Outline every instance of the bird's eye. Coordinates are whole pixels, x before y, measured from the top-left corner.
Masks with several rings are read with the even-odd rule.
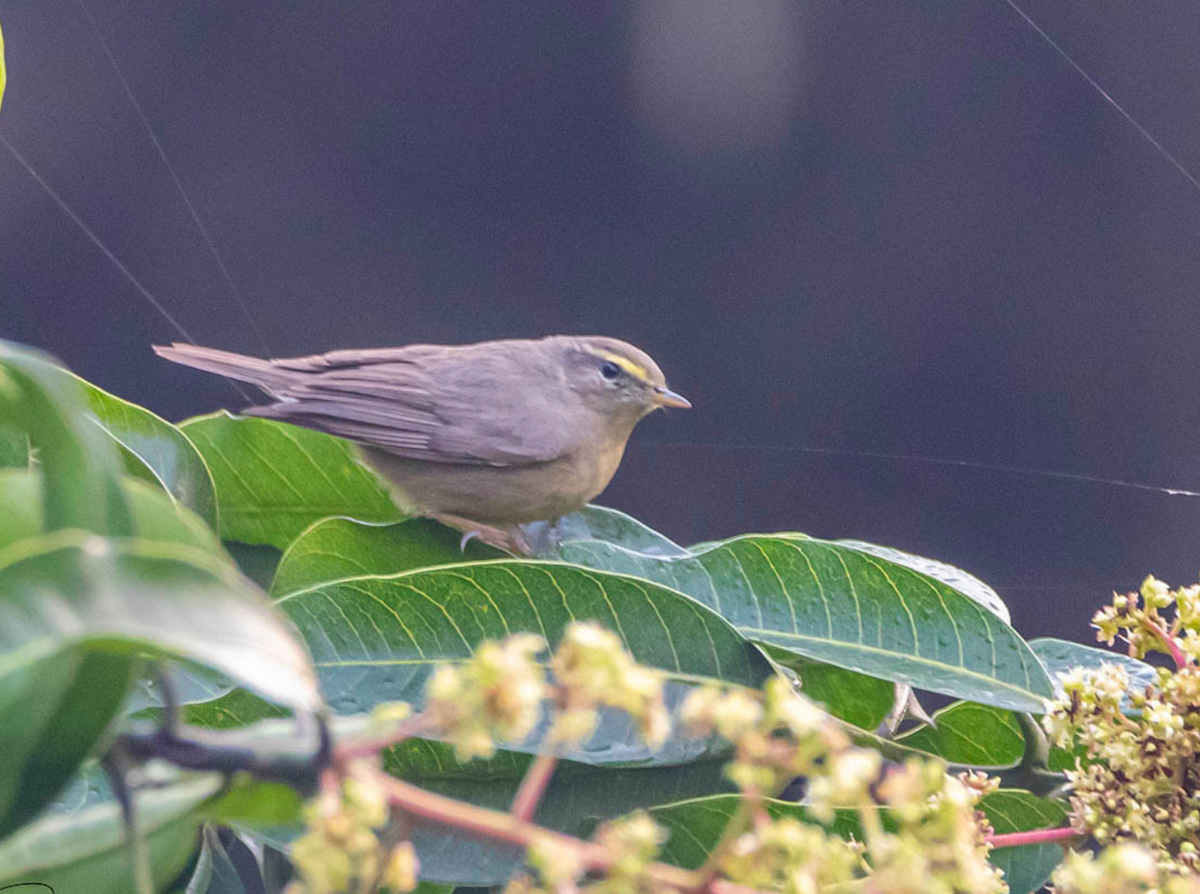
[[[613,380],[617,378],[620,372],[619,367],[614,363],[606,360],[600,367],[600,372],[603,377],[608,380]]]

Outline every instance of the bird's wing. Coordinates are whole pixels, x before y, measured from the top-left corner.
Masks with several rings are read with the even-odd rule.
[[[179,344],[171,349],[155,349],[169,359],[250,382],[266,390],[277,402],[244,410],[245,414],[285,421],[367,444],[399,456],[426,461],[504,466],[544,462],[561,456],[571,448],[573,428],[568,423],[569,407],[547,395],[572,396],[560,385],[561,368],[525,351],[478,351],[475,346],[451,347],[414,345],[401,348],[334,352],[309,357],[266,361]]]

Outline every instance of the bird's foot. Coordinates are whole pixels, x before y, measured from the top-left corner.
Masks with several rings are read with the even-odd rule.
[[[500,550],[519,556],[529,556],[533,553],[526,539],[517,527],[503,528],[481,523],[456,515],[440,513],[431,513],[429,517],[463,533],[460,542],[460,551],[464,551],[470,541],[474,539]]]

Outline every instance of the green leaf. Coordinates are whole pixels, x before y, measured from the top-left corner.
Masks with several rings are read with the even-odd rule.
[[[894,548],[855,540],[842,539],[835,543],[908,567],[948,586],[986,608],[1007,624],[1011,624],[1011,617],[1007,606],[993,588],[964,570],[941,561],[908,553]]]
[[[1157,673],[1153,666],[1141,660],[1115,652],[1054,638],[1039,638],[1030,641],[1029,646],[1043,663],[1052,680],[1056,696],[1061,697],[1062,689],[1059,674],[1065,674],[1074,668],[1081,667],[1086,670],[1097,670],[1105,664],[1118,664],[1125,669],[1129,677],[1129,692],[1139,692],[1156,683]],[[1122,710],[1127,712],[1133,709],[1127,694],[1122,700]]]
[[[222,412],[185,421],[179,427],[203,455],[215,483],[223,539],[286,548],[292,539],[318,519],[342,515],[369,522],[395,522],[404,517],[378,478],[358,461],[356,450],[349,442],[314,431],[263,419],[239,418]]]
[[[895,684],[828,664],[812,661],[772,646],[763,646],[769,657],[793,671],[800,677],[804,694],[834,716],[863,730],[875,730],[893,708]]]
[[[618,633],[636,660],[666,672],[669,706],[696,684],[715,681],[758,687],[772,671],[756,649],[718,616],[682,594],[643,580],[555,563],[505,561],[461,564],[380,577],[355,577],[288,594],[275,603],[296,623],[314,655],[322,690],[340,715],[367,711],[380,701],[401,700],[422,704],[424,683],[437,662],[465,660],[486,639],[499,639],[518,631],[536,632],[555,645],[571,620],[595,620]],[[675,740],[653,755],[636,738],[624,714],[608,719],[578,759],[593,761],[667,761],[692,759],[707,748],[703,743]]]
[[[24,431],[12,425],[0,424],[0,469],[12,468],[25,469],[29,467],[32,459],[28,437]]]
[[[0,763],[0,839],[33,818],[53,798],[87,756],[117,712],[132,681],[135,663],[129,656],[92,652],[74,646],[32,655],[32,648],[13,649],[5,628],[15,619],[0,605],[0,752],[5,758]]]
[[[183,544],[203,551],[217,558],[225,559],[223,549],[213,533],[198,517],[182,506],[173,502],[158,487],[126,475],[119,483],[122,495],[131,512],[134,532],[147,540]],[[40,499],[43,485],[43,475],[40,468],[28,469],[0,469],[0,504],[6,508],[0,516],[0,548],[20,540],[40,535],[44,531],[43,507]]]
[[[1002,834],[1042,828],[1056,828],[1066,824],[1068,810],[1061,802],[1035,796],[1025,791],[1013,789],[1002,789],[983,798],[979,806],[997,833]],[[995,849],[990,854],[990,861],[1003,871],[1011,894],[1031,894],[1042,887],[1063,857],[1062,845],[1055,842],[1007,848]]]
[[[788,535],[749,535],[726,541],[696,556],[662,560],[598,542],[567,543],[561,549],[563,559],[589,567],[634,575],[680,590],[723,615],[749,638],[873,677],[909,683],[917,688],[1016,710],[1039,711],[1053,689],[1042,665],[1017,633],[988,609],[944,583],[905,566],[838,543]]]
[[[659,857],[665,862],[688,869],[697,869],[705,862],[741,803],[741,796],[734,794],[717,794],[656,807],[649,811],[652,819],[668,830],[669,835]],[[762,804],[772,819],[788,817],[823,828],[837,837],[862,839],[863,833],[856,811],[838,809],[832,822],[826,825],[813,818],[801,804],[767,798]],[[881,819],[886,830],[892,830],[894,824],[884,812]]]
[[[0,842],[0,886],[33,881],[45,884],[61,894],[128,894],[135,889],[120,808],[112,803],[92,807],[72,815],[49,815]],[[138,822],[146,841],[156,890],[172,880],[188,863],[196,849],[201,818],[197,808],[221,787],[221,777],[213,775],[190,778],[165,787],[148,789],[134,795]]]
[[[197,514],[211,529],[218,529],[217,507],[213,480],[202,457],[190,440],[179,430],[150,411],[113,395],[63,369],[56,368],[63,375],[77,382],[99,426],[119,445],[127,471],[159,485],[176,500]]]
[[[209,729],[236,729],[264,719],[287,717],[288,712],[241,688],[235,688],[212,699],[184,705],[181,717],[185,723]]]
[[[132,521],[119,487],[120,464],[114,443],[101,431],[85,408],[83,390],[78,381],[65,375],[47,356],[0,340],[0,417],[24,430],[37,450],[43,473],[43,518],[47,530],[76,528],[113,536],[129,535],[132,530]]]
[[[620,511],[589,504],[581,510],[563,517],[554,524],[539,522],[522,526],[530,544],[557,540],[558,545],[544,549],[538,558],[552,559],[558,557],[558,550],[561,544],[574,541],[598,540],[636,552],[659,557],[678,557],[687,555],[688,551],[636,519]]]
[[[136,648],[189,660],[232,676],[269,699],[307,713],[321,706],[308,657],[293,633],[251,585],[226,564],[182,545],[135,540],[107,540],[77,532],[62,532],[19,542],[0,552],[0,640],[9,652],[0,669],[17,670],[23,656],[47,655],[67,645],[83,643],[121,643],[121,651]]]
[[[270,596],[274,598],[321,583],[356,576],[369,575],[380,576],[434,566],[495,558],[505,558],[507,554],[474,540],[467,543],[465,552],[460,550],[461,533],[427,519],[410,519],[396,524],[382,525],[365,524],[342,516],[317,521],[297,537],[283,554],[270,588]]]
[[[127,694],[134,656],[149,653],[188,659],[216,669],[268,696],[302,711],[314,711],[321,701],[307,656],[289,628],[252,587],[226,565],[183,545],[107,539],[74,530],[19,541],[0,550],[0,755],[0,835],[20,824],[49,801],[92,747]]]
[[[958,702],[933,713],[937,728],[922,726],[897,737],[896,741],[900,744],[927,752],[951,762],[980,766],[1007,766],[1015,764],[1021,759],[1024,749],[1024,738],[1015,714],[1006,710],[969,702]]]

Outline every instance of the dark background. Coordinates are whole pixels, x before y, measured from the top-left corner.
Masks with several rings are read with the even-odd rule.
[[[265,351],[204,243],[87,19],[90,12],[208,229],[272,354],[282,356],[346,347],[580,332],[623,336],[649,351],[696,408],[644,422],[603,502],[631,512],[680,542],[779,529],[872,540],[959,564],[998,587],[1022,632],[1086,639],[1091,608],[1151,572],[1180,585],[1197,580],[1200,499],[1070,478],[932,462],[944,459],[1200,490],[1197,379],[1200,192],[1003,1],[661,0],[636,4],[107,0],[0,0],[10,73],[0,130],[198,342],[251,353]],[[174,419],[242,401],[219,380],[160,362],[148,347],[179,336],[6,151],[0,150],[0,335],[50,349],[92,382]],[[1200,170],[1200,4],[1021,0],[1021,6],[1190,171]]]

